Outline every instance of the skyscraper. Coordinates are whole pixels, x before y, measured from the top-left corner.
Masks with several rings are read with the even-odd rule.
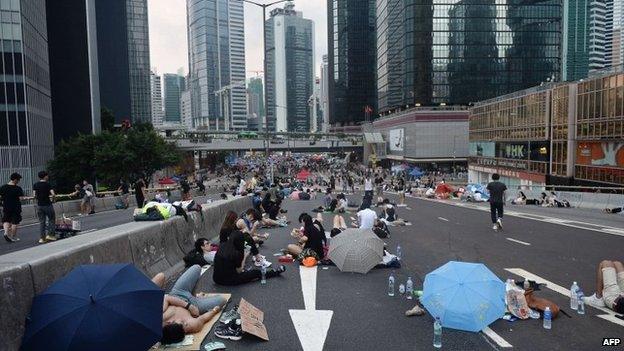
[[[191,94],[192,115],[194,128],[205,128],[211,130],[244,130],[247,126],[247,112],[245,78],[244,7],[242,1],[217,0],[187,0],[187,11],[189,58],[189,87]]]
[[[540,0],[532,1],[510,0],[502,3],[496,0],[465,0],[448,2],[428,0],[377,0],[377,70],[378,108],[382,113],[410,105],[467,104],[536,85],[549,80],[558,80],[560,76],[561,44],[561,2],[557,0]]]
[[[0,181],[7,182],[10,174],[18,171],[23,177],[21,185],[28,193],[32,189],[32,185],[37,173],[45,168],[48,161],[54,156],[54,146],[52,112],[50,90],[48,41],[46,26],[46,0],[22,0],[20,1],[1,1],[0,32],[3,40],[2,53],[3,59],[0,65],[0,73],[3,78],[0,86],[3,92],[0,96],[0,156]]]
[[[328,71],[329,107],[330,123],[340,125],[364,121],[365,117],[365,110],[367,106],[376,111],[377,100],[375,83],[376,73],[376,13],[376,0],[327,0],[328,26]]]
[[[151,88],[151,98],[152,118],[152,122],[153,126],[161,126],[164,122],[164,114],[162,92],[162,77],[152,70],[150,77],[151,76],[150,84]]]
[[[314,22],[303,17],[302,13],[294,10],[294,6],[291,2],[287,2],[283,9],[275,9],[271,11],[271,15],[267,22],[267,95],[268,100],[267,117],[270,129],[280,132],[309,132],[311,128],[310,117],[310,106],[308,102],[313,93],[314,75]]]
[[[250,79],[247,87],[249,96],[252,96],[253,101],[248,101],[248,113],[251,115],[255,113],[261,120],[265,117],[264,100],[264,93],[263,82],[262,78],[252,78]]]
[[[149,52],[149,44],[147,0],[108,0],[104,1],[95,1],[97,30],[100,91],[101,106],[112,110],[117,124],[125,119],[130,119],[136,122],[151,122],[150,61]]]
[[[329,105],[329,78],[328,55],[323,55],[321,67],[320,96],[321,111],[323,116],[321,129],[325,133],[329,131],[330,116]]]
[[[46,1],[46,13],[49,56],[50,82],[53,124],[55,144],[78,134],[93,134],[101,131],[101,116],[99,82],[97,39],[97,32],[95,22],[95,0],[68,0],[58,2]]]
[[[587,77],[589,68],[589,26],[590,22],[589,13],[589,0],[571,0],[563,2],[563,16],[562,20],[563,24],[562,49],[562,81],[568,81],[580,80]]]
[[[188,130],[192,129],[192,118],[191,101],[191,97],[190,92],[187,88],[186,90],[182,91],[180,99],[180,106],[181,122],[184,127]]]
[[[181,95],[185,88],[185,78],[177,74],[164,74],[164,115],[164,123],[172,124],[178,124],[182,122],[180,104]]]
[[[600,70],[605,68],[614,67],[624,67],[624,3],[620,0],[592,0],[589,5],[590,9],[590,38],[589,61],[590,71]]]

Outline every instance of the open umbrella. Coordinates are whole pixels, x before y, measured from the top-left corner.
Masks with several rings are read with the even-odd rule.
[[[505,284],[483,264],[451,261],[426,275],[424,283],[424,291],[420,301],[433,317],[439,317],[443,327],[474,332],[481,331],[490,324],[504,315],[506,309],[505,300]]]
[[[383,241],[376,236],[371,230],[351,229],[345,230],[338,235],[331,239],[328,255],[332,262],[343,272],[353,272],[365,274],[382,261],[383,257]]]
[[[410,176],[416,177],[420,177],[424,174],[418,167],[414,167],[409,173]]]
[[[449,193],[453,192],[453,188],[447,184],[445,183],[441,183],[437,185],[435,191],[436,194],[442,194]]]
[[[305,181],[311,174],[307,169],[302,169],[296,176],[296,178],[301,181]]]
[[[56,282],[41,294],[34,298],[30,316],[22,343],[22,350],[99,350],[106,351],[117,350],[124,351],[147,350],[162,338],[162,308],[164,292],[130,264],[115,264],[113,265],[87,265],[77,267],[62,279]]]

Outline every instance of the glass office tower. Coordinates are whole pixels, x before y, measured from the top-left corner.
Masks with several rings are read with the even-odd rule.
[[[3,59],[0,63],[0,182],[7,182],[11,173],[18,172],[23,176],[21,186],[29,193],[37,173],[45,168],[48,161],[53,157],[54,149],[53,130],[49,72],[49,60],[46,23],[46,2],[42,0],[1,0],[0,5],[0,36],[2,40],[1,50]]]
[[[560,75],[562,2],[555,0],[377,0],[377,37],[378,105],[380,112],[389,111],[407,105],[467,104],[536,85],[549,80],[558,80]]]

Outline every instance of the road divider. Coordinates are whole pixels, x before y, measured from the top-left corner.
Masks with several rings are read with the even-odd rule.
[[[0,256],[0,282],[2,290],[0,294],[0,303],[4,307],[0,319],[0,345],[6,350],[18,350],[20,345],[25,323],[34,295],[42,292],[54,282],[65,275],[75,267],[84,264],[132,263],[145,274],[151,277],[159,272],[164,272],[168,280],[175,278],[184,268],[182,260],[184,253],[192,249],[195,240],[200,237],[211,238],[217,236],[225,214],[230,210],[238,214],[251,207],[250,197],[237,197],[229,200],[220,200],[203,206],[202,212],[189,212],[187,222],[180,215],[166,221],[146,222],[133,222],[101,230],[97,230],[63,240],[15,252]]]

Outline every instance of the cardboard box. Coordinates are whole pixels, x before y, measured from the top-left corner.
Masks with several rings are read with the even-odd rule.
[[[266,341],[270,340],[269,339],[266,327],[263,323],[264,313],[260,310],[245,300],[241,298],[238,311],[241,317],[242,328],[245,333],[251,334],[256,336]]]

